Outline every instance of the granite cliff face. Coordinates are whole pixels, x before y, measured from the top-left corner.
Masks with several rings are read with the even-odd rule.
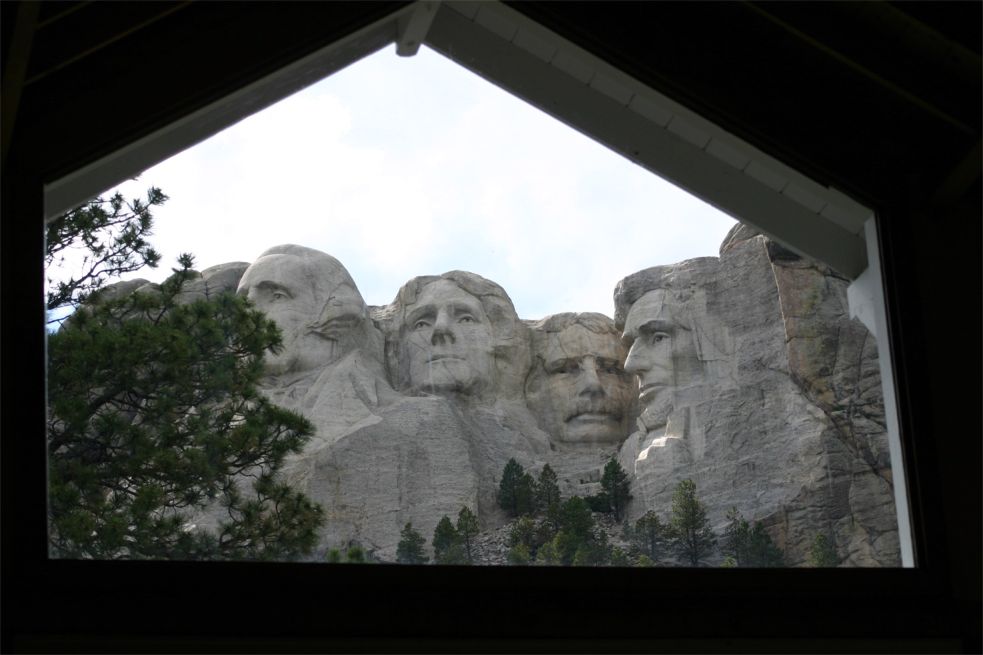
[[[832,535],[846,566],[898,566],[900,558],[876,346],[865,326],[847,316],[846,281],[740,225],[727,236],[718,256],[643,270],[616,284],[614,320],[599,314],[562,314],[535,321],[519,319],[504,288],[477,275],[461,271],[412,279],[386,307],[367,307],[347,271],[334,257],[301,246],[272,247],[251,264],[235,263],[208,268],[186,288],[189,300],[230,289],[247,296],[282,327],[285,351],[269,358],[264,393],[276,403],[305,415],[317,426],[317,434],[283,472],[287,479],[325,507],[327,523],[321,538],[322,550],[358,542],[380,560],[394,560],[400,529],[408,522],[428,537],[442,515],[455,516],[464,504],[475,510],[488,540],[507,522],[495,499],[502,468],[511,457],[535,473],[547,462],[557,471],[563,496],[595,494],[605,461],[616,456],[631,476],[633,498],[627,513],[632,521],[650,509],[666,517],[675,485],[692,478],[718,532],[731,506],[764,525],[792,565],[803,564],[816,534]],[[129,293],[141,285],[128,281],[109,293]]]

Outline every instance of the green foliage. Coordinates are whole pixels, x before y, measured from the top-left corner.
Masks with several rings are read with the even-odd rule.
[[[364,550],[359,546],[356,545],[349,548],[346,553],[346,561],[349,563],[366,563],[366,558]]]
[[[610,551],[608,564],[611,566],[622,567],[626,567],[631,566],[631,562],[626,552],[619,547],[615,546]]]
[[[325,558],[328,563],[366,563],[370,560],[361,546],[355,544],[350,546],[343,555],[339,548],[332,548],[326,552]]]
[[[432,545],[434,553],[434,562],[437,564],[449,564],[458,562],[449,560],[454,560],[458,557],[458,552],[452,552],[460,543],[460,539],[457,531],[450,519],[445,515],[440,520],[435,528],[432,540]]]
[[[584,497],[584,499],[591,511],[601,513],[610,513],[612,510],[610,500],[606,493],[602,492],[597,494]]]
[[[818,534],[813,541],[810,550],[810,554],[808,560],[810,566],[818,568],[828,568],[837,567],[841,562],[834,543],[823,534]]]
[[[549,516],[552,510],[558,507],[561,501],[557,475],[553,469],[546,463],[536,481],[535,490],[535,506],[537,510]]]
[[[638,548],[653,562],[659,562],[664,555],[669,537],[669,526],[662,523],[654,511],[650,510],[637,520],[631,533],[631,541]]]
[[[510,530],[508,538],[508,546],[514,546],[520,544],[525,545],[530,551],[534,551],[537,543],[537,528],[534,520],[530,517],[526,516],[521,518],[513,524]]]
[[[412,527],[412,523],[408,522],[401,531],[400,536],[400,540],[397,545],[397,562],[403,564],[426,564],[428,559],[424,552],[423,548],[425,541],[421,534]]]
[[[601,486],[611,512],[613,512],[616,520],[620,521],[625,508],[632,497],[629,492],[630,486],[630,481],[627,474],[616,459],[612,457],[605,466],[601,479]]]
[[[752,567],[756,568],[779,567],[784,564],[784,554],[774,543],[762,524],[756,521],[752,527],[736,509],[732,508],[727,515],[729,521],[721,548],[722,553],[733,562],[735,567]]]
[[[535,563],[539,565],[552,566],[558,566],[562,565],[562,556],[557,541],[559,538],[559,534],[553,539],[543,544],[537,551],[535,559]]]
[[[562,503],[560,512],[561,526],[562,530],[582,539],[586,539],[591,535],[595,525],[591,511],[585,500],[577,495]]]
[[[654,561],[646,555],[643,554],[638,557],[636,561],[635,566],[639,567],[644,568],[654,567],[656,565]]]
[[[157,188],[153,187],[148,190],[146,200],[136,199],[128,202],[118,193],[108,199],[97,198],[54,219],[46,225],[45,267],[49,289],[46,296],[46,307],[49,311],[64,307],[76,307],[113,277],[137,270],[145,266],[156,267],[161,257],[145,240],[151,235],[153,220],[151,209],[161,205],[169,198]],[[54,268],[74,264],[73,251],[81,251],[81,273],[66,280],[57,280],[50,276]]]
[[[474,513],[467,507],[463,506],[459,513],[456,525],[456,530],[461,543],[465,551],[467,563],[473,563],[473,555],[474,539],[478,534],[480,530],[478,519]]]
[[[691,479],[681,481],[673,493],[670,523],[672,538],[672,545],[678,556],[692,566],[699,566],[712,552],[716,544],[716,538],[709,524],[706,514],[706,509],[696,496],[696,488]]]
[[[560,509],[560,530],[551,542],[561,563],[565,565],[595,565],[603,562],[606,554],[606,540],[595,532],[595,523],[590,509],[586,501],[578,496],[574,496],[563,503]]]
[[[245,299],[230,294],[182,305],[175,298],[191,274],[191,256],[180,257],[182,267],[162,285],[159,293],[133,294],[76,311],[71,324],[48,338],[50,548],[55,557],[91,558],[271,559],[296,557],[311,551],[323,520],[321,508],[275,478],[287,455],[299,452],[314,429],[306,419],[271,404],[256,392],[265,351],[281,347],[279,329]],[[221,506],[224,518],[214,533],[188,526],[189,514]]]
[[[510,565],[519,566],[524,566],[530,564],[533,559],[529,547],[523,543],[517,543],[511,547],[507,555],[507,560]]]
[[[512,517],[520,516],[532,513],[534,509],[535,491],[535,481],[513,457],[507,463],[503,470],[502,478],[500,482],[497,498],[499,506],[503,509]]]

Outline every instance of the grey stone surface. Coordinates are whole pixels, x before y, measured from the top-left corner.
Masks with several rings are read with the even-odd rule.
[[[325,253],[290,245],[268,249],[253,264],[233,263],[205,269],[186,289],[188,300],[235,287],[269,315],[284,331],[284,352],[269,355],[262,390],[273,402],[309,417],[317,431],[302,453],[290,458],[282,475],[325,508],[327,520],[318,551],[359,543],[377,558],[393,561],[401,528],[409,521],[428,541],[437,522],[467,506],[477,513],[481,526],[479,563],[505,563],[503,539],[507,518],[495,501],[500,474],[511,457],[535,476],[547,462],[557,473],[563,497],[598,493],[603,465],[614,455],[632,478],[629,521],[651,510],[667,519],[674,487],[691,478],[716,530],[722,533],[730,507],[762,523],[793,565],[803,565],[816,534],[832,537],[846,566],[898,566],[900,561],[876,344],[864,326],[848,317],[845,280],[741,225],[725,237],[719,255],[648,268],[619,281],[614,292],[614,319],[598,314],[559,314],[536,321],[520,321],[504,288],[476,274],[459,271],[410,279],[387,307],[367,307],[345,266]],[[113,288],[112,293],[132,293],[140,281]]]
[[[625,467],[632,466],[634,499],[628,512],[633,519],[650,509],[667,514],[674,486],[684,479],[692,479],[716,529],[723,530],[727,509],[737,507],[748,519],[761,520],[786,553],[788,564],[803,565],[813,538],[820,532],[833,537],[847,566],[895,566],[900,564],[879,379],[873,339],[861,324],[847,317],[844,281],[775,245],[764,237],[739,231],[727,239],[722,256],[649,269],[624,279],[616,289],[616,318],[632,342],[625,368],[639,375],[643,419],[618,456]]]

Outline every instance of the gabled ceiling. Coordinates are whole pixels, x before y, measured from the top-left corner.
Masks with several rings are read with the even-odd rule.
[[[955,201],[980,189],[980,3],[583,3],[515,2],[511,7],[824,184],[834,183],[869,203]],[[238,3],[233,11],[221,3],[27,3],[3,2],[4,136],[4,150],[24,144],[17,159],[62,174],[274,70],[406,5],[401,2],[345,3]],[[58,152],[30,152],[29,142],[58,142]]]

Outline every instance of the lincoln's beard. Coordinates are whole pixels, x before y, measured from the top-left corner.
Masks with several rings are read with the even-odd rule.
[[[673,393],[671,389],[663,389],[647,398],[638,421],[640,427],[647,433],[660,428],[664,428],[667,423],[674,404],[673,399]]]

